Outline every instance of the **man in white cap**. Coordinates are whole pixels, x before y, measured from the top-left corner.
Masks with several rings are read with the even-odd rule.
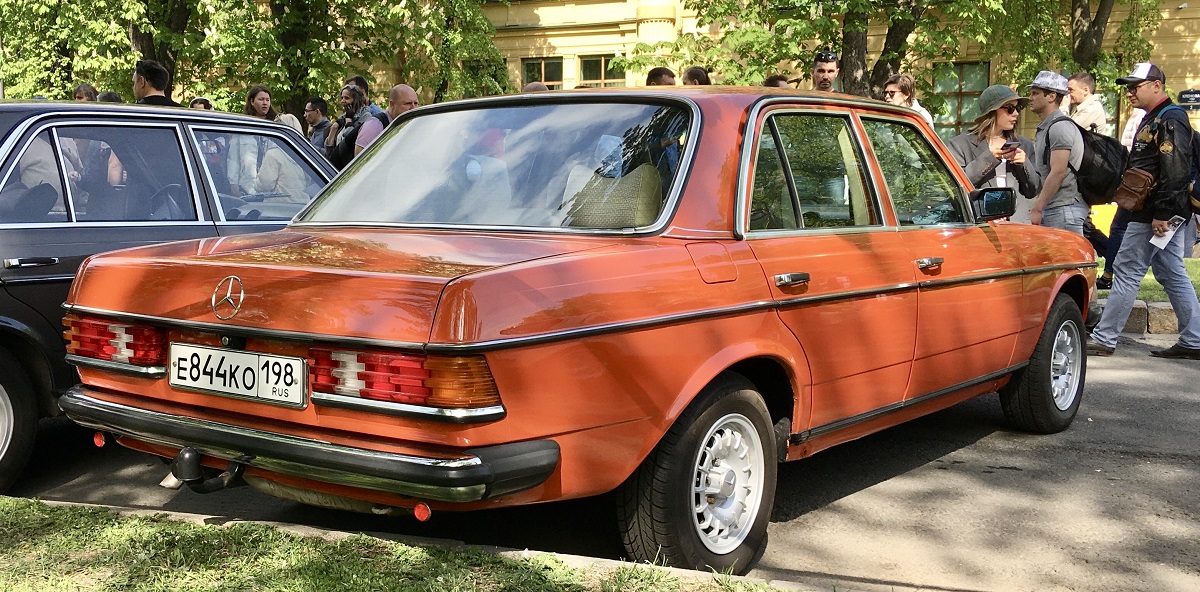
[[[1119,332],[1127,320],[1141,282],[1149,267],[1153,267],[1155,278],[1164,288],[1177,316],[1180,340],[1167,349],[1152,351],[1154,357],[1200,360],[1200,303],[1183,263],[1184,233],[1181,228],[1172,229],[1169,222],[1174,216],[1186,221],[1190,216],[1189,191],[1193,133],[1186,112],[1173,104],[1165,92],[1165,77],[1161,69],[1151,63],[1138,63],[1129,75],[1116,81],[1123,86],[1132,106],[1146,110],[1135,135],[1129,165],[1151,174],[1156,179],[1141,208],[1132,214],[1116,257],[1112,288],[1101,318],[1087,342],[1087,354],[1109,356],[1115,351]],[[1161,247],[1149,241],[1172,234]]]
[[[1029,108],[1041,118],[1034,139],[1035,151],[1033,165],[1041,180],[1041,188],[1030,211],[1031,223],[1067,230],[1082,235],[1090,208],[1078,190],[1075,172],[1081,166],[1084,152],[1083,137],[1071,119],[1059,110],[1061,99],[1068,94],[1067,79],[1062,75],[1048,71],[1041,71],[1029,87]]]

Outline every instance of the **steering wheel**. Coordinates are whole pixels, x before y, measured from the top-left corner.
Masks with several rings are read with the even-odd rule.
[[[157,191],[149,198],[150,212],[148,219],[153,220],[182,220],[189,218],[185,204],[187,203],[186,192],[181,184],[168,184]]]

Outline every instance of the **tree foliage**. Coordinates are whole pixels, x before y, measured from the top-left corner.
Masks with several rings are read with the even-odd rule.
[[[489,39],[493,30],[477,0],[403,0],[381,3],[376,0],[95,0],[83,3],[64,0],[0,0],[0,73],[8,97],[68,98],[76,82],[89,81],[102,90],[116,90],[129,99],[132,66],[141,57],[159,60],[173,74],[176,99],[207,95],[221,109],[241,111],[248,87],[261,83],[271,88],[276,109],[298,113],[309,96],[322,96],[332,102],[346,77],[361,73],[372,82],[372,98],[379,102],[393,81],[406,83],[440,100],[507,90],[508,84],[501,55]],[[377,81],[368,66],[391,65]]]
[[[637,45],[631,56],[617,64],[638,71],[661,65],[680,68],[698,64],[710,67],[722,83],[755,85],[777,70],[796,72],[800,80],[810,75],[809,65],[816,51],[831,49],[841,54],[841,80],[844,91],[878,97],[888,77],[901,71],[913,71],[913,64],[957,59],[970,44],[979,47],[982,57],[996,65],[1001,83],[1030,80],[1039,69],[1087,70],[1103,75],[1149,57],[1150,46],[1144,36],[1157,25],[1158,12],[1156,0],[905,0],[685,0],[686,7],[697,11],[700,29],[715,28],[721,32],[713,38],[704,33],[684,34],[677,41]],[[1130,17],[1121,21],[1114,49],[1103,52],[1097,40],[1103,39],[1114,9],[1117,4],[1128,4]],[[882,50],[870,64],[867,30],[883,30]],[[919,83],[929,85],[927,77],[917,76]]]

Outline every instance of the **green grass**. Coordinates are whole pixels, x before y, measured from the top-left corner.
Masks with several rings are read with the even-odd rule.
[[[1148,302],[1167,302],[1168,298],[1162,286],[1154,279],[1152,269],[1141,282],[1137,298]],[[1198,293],[1200,293],[1200,259],[1194,258],[1186,258],[1184,262],[1189,276]],[[1098,298],[1108,298],[1109,290],[1098,290]],[[1099,266],[1097,277],[1103,272],[1104,258],[1098,258]]]
[[[9,592],[73,591],[170,592],[243,591],[270,592],[324,592],[332,590],[442,592],[639,592],[643,591],[716,592],[768,591],[772,588],[714,574],[682,579],[664,571],[628,563],[614,570],[577,570],[546,554],[517,560],[470,548],[418,547],[357,534],[336,540],[300,536],[262,525],[239,523],[226,526],[192,524],[159,517],[125,517],[104,509],[52,506],[33,500],[0,497],[0,589]]]

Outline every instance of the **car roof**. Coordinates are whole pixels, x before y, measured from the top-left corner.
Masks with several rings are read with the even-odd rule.
[[[43,116],[68,115],[118,115],[161,118],[180,121],[233,124],[240,126],[253,125],[274,126],[291,129],[283,124],[234,113],[193,109],[185,107],[168,107],[121,103],[110,103],[87,101],[2,101],[0,105],[0,115],[24,119]]]

